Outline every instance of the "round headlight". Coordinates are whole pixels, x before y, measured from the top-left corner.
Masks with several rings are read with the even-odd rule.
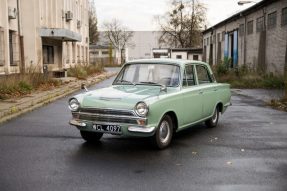
[[[136,104],[135,109],[136,114],[142,117],[145,117],[147,115],[148,111],[148,107],[144,102],[140,102]]]
[[[73,98],[69,101],[69,109],[72,111],[77,111],[79,109],[80,105],[77,99]]]

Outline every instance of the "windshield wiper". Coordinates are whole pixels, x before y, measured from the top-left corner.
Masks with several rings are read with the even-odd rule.
[[[127,83],[132,85],[136,85],[136,84],[130,81],[126,80],[122,80],[124,79],[116,81],[122,83]]]
[[[147,84],[152,85],[163,86],[163,85],[155,82],[148,81],[144,82],[140,82],[136,84]]]

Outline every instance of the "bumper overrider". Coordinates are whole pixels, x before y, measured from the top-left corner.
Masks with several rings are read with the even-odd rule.
[[[110,109],[88,108],[83,108],[76,112],[72,112],[73,118],[69,123],[74,126],[76,126],[79,130],[94,131],[98,132],[100,131],[94,128],[94,124],[101,125],[108,125],[113,126],[113,125],[121,127],[121,132],[108,132],[104,131],[103,133],[107,133],[121,135],[130,135],[134,136],[138,135],[143,136],[149,136],[153,135],[155,130],[155,126],[151,126],[147,125],[148,121],[146,117],[141,117],[133,110],[126,110]]]

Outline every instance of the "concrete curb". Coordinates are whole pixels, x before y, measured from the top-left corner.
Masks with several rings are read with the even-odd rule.
[[[115,75],[117,73],[106,73],[96,77],[95,81],[90,79],[83,81],[78,81],[76,85],[72,87],[69,91],[69,89],[62,90],[64,91],[55,92],[52,94],[50,94],[42,99],[37,101],[35,104],[30,104],[26,105],[22,103],[18,104],[10,104],[12,105],[7,112],[3,112],[2,116],[0,116],[0,124],[1,124],[15,118],[28,112],[30,112],[36,109],[55,101],[59,99],[69,95],[77,91],[79,91],[82,83],[85,82],[87,86],[92,86]],[[33,102],[33,101],[34,100],[30,101]]]

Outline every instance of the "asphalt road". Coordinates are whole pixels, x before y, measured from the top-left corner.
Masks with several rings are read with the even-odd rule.
[[[287,114],[264,106],[262,102],[246,97],[234,95],[232,99],[233,104],[221,118],[217,128],[209,129],[202,125],[198,125],[176,135],[171,147],[163,151],[159,151],[152,148],[147,139],[125,139],[109,135],[105,135],[100,143],[95,145],[89,145],[82,140],[77,129],[67,124],[71,116],[67,106],[67,98],[64,98],[0,126],[0,191],[6,191],[23,190],[27,191],[66,190],[72,191],[87,190],[107,191],[112,190],[156,190],[160,191],[165,190],[218,190],[222,191],[231,190],[261,191],[268,190],[280,191],[287,190]],[[113,79],[109,79],[91,89],[104,87],[111,83]]]

